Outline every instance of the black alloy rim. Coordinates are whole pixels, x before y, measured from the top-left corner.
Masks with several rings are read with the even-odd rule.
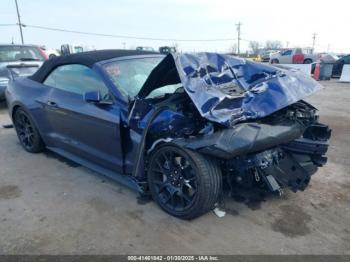
[[[28,117],[28,116],[21,112],[19,112],[16,116],[15,121],[15,125],[18,136],[22,144],[25,148],[30,149],[33,147],[34,143],[34,138],[35,134],[34,133],[34,129]]]
[[[152,173],[154,188],[160,202],[166,208],[180,212],[185,210],[190,207],[193,203],[197,192],[198,184],[193,162],[185,155],[173,150],[166,148],[162,148],[157,154],[151,164],[150,169]]]

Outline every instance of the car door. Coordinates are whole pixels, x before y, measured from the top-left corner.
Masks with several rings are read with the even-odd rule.
[[[287,50],[281,53],[281,55],[279,59],[279,62],[282,64],[291,64],[292,62],[292,50],[290,49],[291,50]]]
[[[303,64],[304,60],[304,56],[305,57],[303,53],[301,48],[297,48],[297,50],[296,48],[293,56],[292,54],[292,63],[295,64]]]
[[[98,74],[93,70],[85,66],[77,64],[72,64],[57,67],[43,83],[53,87],[46,104],[46,112],[52,128],[51,136],[55,143],[55,147],[80,158],[109,169],[113,171],[122,172],[123,168],[123,159],[120,141],[120,106],[111,99],[108,88]],[[89,103],[84,100],[84,94],[90,91],[99,91],[103,97],[111,103]]]

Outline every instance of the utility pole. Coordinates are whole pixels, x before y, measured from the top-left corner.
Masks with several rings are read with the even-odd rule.
[[[315,33],[313,33],[312,38],[313,40],[312,49],[314,53],[316,38],[317,34]]]
[[[22,29],[22,24],[20,18],[19,10],[17,0],[15,0],[16,7],[18,20],[19,30],[20,30],[21,40],[22,44],[24,44],[23,34]]]
[[[237,29],[237,36],[238,34],[237,39],[237,55],[241,54],[240,53],[240,43],[241,37],[240,39],[241,33],[241,25],[242,25],[240,21],[237,25],[236,23]]]

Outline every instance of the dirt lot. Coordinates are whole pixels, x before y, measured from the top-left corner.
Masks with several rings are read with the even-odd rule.
[[[320,109],[321,120],[333,129],[328,164],[315,175],[306,191],[297,193],[288,192],[282,197],[267,197],[265,201],[250,199],[242,202],[242,198],[225,199],[227,215],[223,218],[216,217],[212,212],[192,221],[182,221],[169,216],[158,208],[155,203],[137,200],[137,194],[118,184],[87,169],[48,152],[40,154],[28,154],[20,146],[13,128],[3,128],[2,125],[11,124],[4,104],[0,107],[0,254],[7,254],[103,254],[175,254],[179,253],[192,254],[350,254],[350,88],[350,84],[342,84],[332,81],[322,83],[326,88],[307,100]]]

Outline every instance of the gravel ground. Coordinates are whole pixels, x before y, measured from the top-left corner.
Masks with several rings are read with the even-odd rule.
[[[306,191],[296,193],[288,192],[282,197],[267,197],[263,199],[252,199],[246,196],[246,201],[242,202],[242,198],[225,199],[227,215],[221,219],[210,213],[192,221],[184,221],[171,217],[159,209],[155,203],[138,199],[136,193],[100,175],[49,152],[38,154],[26,153],[19,144],[13,128],[1,127],[10,123],[5,104],[0,105],[0,254],[196,254],[350,254],[350,102],[350,84],[342,84],[334,80],[321,82],[326,88],[307,100],[320,109],[321,120],[333,129],[328,164],[315,175]]]

